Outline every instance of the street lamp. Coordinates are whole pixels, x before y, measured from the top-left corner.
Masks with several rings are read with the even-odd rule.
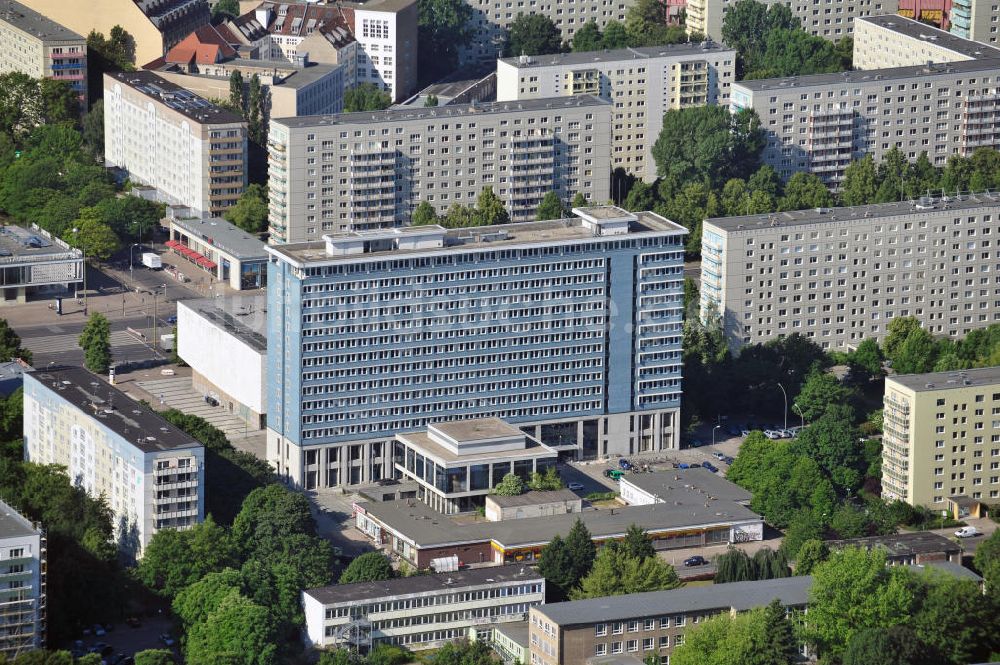
[[[133,252],[136,247],[142,247],[138,243],[133,243],[130,248],[130,278],[131,284],[134,289],[135,285],[134,280],[133,263]]]
[[[796,411],[800,416],[802,426],[804,430],[804,416],[802,412],[801,408],[797,403],[793,403],[792,407],[793,411]]]
[[[713,427],[712,432],[712,445],[714,446],[716,442],[716,430],[720,429],[722,425],[717,425]]]
[[[784,388],[781,383],[776,384],[781,390],[783,395],[784,403],[784,429],[787,429],[787,415],[788,409],[787,398],[787,394]]]
[[[86,317],[88,313],[87,296],[86,273],[86,261],[85,250],[81,243],[79,243],[79,228],[75,227],[71,230],[76,235],[81,253],[82,261],[83,283],[83,313]]]

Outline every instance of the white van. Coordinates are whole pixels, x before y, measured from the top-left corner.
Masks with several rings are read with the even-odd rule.
[[[959,529],[955,532],[955,536],[962,538],[974,537],[981,534],[980,533],[975,526],[966,526]]]

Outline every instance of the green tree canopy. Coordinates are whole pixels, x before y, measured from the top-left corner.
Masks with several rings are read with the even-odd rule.
[[[816,174],[800,172],[792,175],[784,187],[784,194],[778,202],[778,209],[783,211],[830,207],[834,204],[833,196]]]
[[[671,655],[671,665],[791,665],[798,662],[797,643],[791,623],[786,616],[785,608],[776,601],[765,607],[735,614],[726,613],[704,620],[687,631],[683,643],[676,646]]]
[[[382,90],[380,86],[371,82],[365,82],[348,89],[344,94],[343,107],[344,112],[376,111],[388,108],[391,104],[392,100],[388,92]]]
[[[628,547],[617,543],[610,543],[603,546],[598,552],[590,571],[581,581],[580,588],[570,593],[573,599],[595,598],[676,588],[680,585],[675,569],[657,556],[632,556]]]
[[[792,446],[793,451],[817,463],[830,477],[835,485],[844,490],[854,490],[859,484],[864,466],[861,446],[857,430],[853,425],[855,412],[848,406],[840,404],[828,406],[822,416],[799,433]]]
[[[240,14],[240,9],[238,0],[218,0],[212,10],[213,19],[220,17],[238,17]]]
[[[667,9],[663,0],[638,0],[635,4],[631,5],[627,11],[624,24],[628,39],[628,45],[634,47],[655,46],[687,42],[686,32],[682,26],[667,26],[665,20]]]
[[[562,203],[556,192],[550,190],[545,196],[539,206],[536,213],[536,219],[539,221],[560,219],[564,216]]]
[[[418,14],[418,67],[423,85],[435,81],[455,70],[458,65],[459,50],[468,45],[472,35],[470,27],[473,15],[472,6],[462,0],[417,0]]]
[[[250,233],[260,233],[267,229],[268,221],[268,190],[261,184],[251,184],[244,192],[235,206],[227,210],[224,214],[225,219],[242,229]]]
[[[502,200],[497,196],[492,187],[486,186],[481,191],[478,196],[474,217],[477,226],[504,224],[508,223],[510,219],[508,212],[505,207]]]
[[[866,628],[854,634],[848,643],[843,656],[843,665],[931,665],[937,662],[926,652],[926,646],[922,644],[912,629],[907,626],[899,625],[888,629],[876,628]]]
[[[338,579],[340,584],[386,580],[394,577],[394,572],[388,559],[379,552],[369,552],[354,558]]]
[[[30,363],[32,358],[31,352],[23,347],[21,339],[17,333],[10,327],[6,319],[0,319],[0,362],[7,362],[16,358],[20,358]]]
[[[849,403],[854,396],[851,391],[838,380],[832,373],[816,368],[807,375],[806,380],[794,401],[797,406],[796,412],[800,413],[806,420],[812,421],[818,419],[833,405],[841,405]]]
[[[171,651],[164,649],[151,649],[138,652],[134,655],[135,665],[175,665],[176,662]]]
[[[526,489],[524,482],[521,477],[513,473],[509,472],[500,481],[493,490],[493,494],[500,496],[517,496],[524,493]]]
[[[237,552],[228,533],[209,516],[203,522],[183,531],[165,529],[157,532],[149,541],[135,574],[147,587],[156,591],[167,598],[174,598],[186,587],[193,585],[207,575],[237,565]]]
[[[802,543],[798,550],[795,562],[795,575],[809,575],[815,568],[819,564],[826,560],[829,555],[829,550],[823,541],[816,539],[811,539]]]
[[[539,573],[545,578],[547,586],[559,599],[566,599],[571,591],[579,585],[579,579],[576,578],[570,553],[561,535],[556,534],[542,550],[541,555],[541,560],[538,567]]]
[[[268,610],[239,595],[226,598],[206,621],[195,624],[188,634],[184,661],[190,665],[216,665],[221,662],[231,663],[235,665],[273,665],[278,662],[278,642],[273,623]]]
[[[562,43],[561,32],[552,20],[544,14],[536,13],[526,14],[520,13],[509,26],[506,52],[508,56],[515,56],[526,55],[531,56],[562,52]]]
[[[421,201],[416,208],[411,218],[411,225],[415,226],[439,224],[440,221],[434,207],[428,201]]]
[[[95,373],[102,374],[106,373],[110,367],[111,359],[110,334],[110,323],[101,313],[95,312],[90,315],[80,335],[79,344],[84,351],[86,368]]]
[[[575,31],[572,40],[572,50],[575,52],[583,52],[600,50],[603,46],[603,37],[602,33],[594,19],[590,19],[580,28]]]

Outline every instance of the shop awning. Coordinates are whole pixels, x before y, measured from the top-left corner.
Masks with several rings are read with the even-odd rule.
[[[174,249],[182,244],[175,240],[169,240],[164,243],[167,247]]]
[[[213,269],[217,267],[217,264],[206,257],[200,256],[195,259],[195,263],[207,269]]]

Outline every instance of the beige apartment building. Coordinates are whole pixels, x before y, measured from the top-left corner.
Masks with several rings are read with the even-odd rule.
[[[858,17],[854,23],[853,65],[856,70],[867,70],[924,65],[929,62],[944,63],[983,59],[1000,59],[1000,49],[982,43],[969,40],[919,21],[896,15]]]
[[[730,88],[734,80],[736,52],[722,44],[706,41],[701,43],[681,44],[659,47],[571,53],[501,59],[497,61],[497,100],[506,101],[593,94],[614,104],[611,116],[612,168],[623,168],[628,172],[649,182],[657,179],[656,165],[652,157],[652,147],[658,138],[665,111],[712,104],[728,104]]]
[[[610,104],[603,99],[587,96],[424,108],[402,107],[383,111],[272,120],[268,142],[271,243],[280,244],[320,240],[325,233],[372,229],[405,224],[418,204],[425,200],[443,214],[454,203],[472,207],[483,187],[491,187],[503,201],[513,221],[533,221],[543,196],[553,190],[566,202],[581,192],[591,201],[602,202],[610,199]]]
[[[1000,366],[949,372],[891,376],[886,379],[884,397],[884,428],[882,470],[882,496],[887,500],[901,500],[916,506],[925,506],[936,511],[946,510],[957,517],[979,516],[981,504],[995,504],[1000,492]]]
[[[797,172],[815,173],[829,186],[837,188],[849,163],[869,154],[878,162],[886,152],[897,146],[911,162],[924,151],[935,166],[942,167],[951,155],[970,156],[977,148],[1000,148],[1000,59],[981,59],[946,63],[738,82],[732,86],[731,103],[734,109],[752,108],[759,116],[768,138],[761,160],[775,168],[784,180]]]
[[[971,331],[1000,321],[1000,194],[974,194],[908,202],[828,209],[817,209],[706,220],[703,225],[701,307],[703,321],[721,316],[725,336],[731,349],[799,333],[829,350],[848,350],[867,338],[883,339],[893,318],[914,315],[931,334],[959,339]]]
[[[210,23],[210,13],[207,0],[89,0],[85,2],[74,0],[21,0],[23,4],[79,34],[85,36],[95,30],[108,37],[112,28],[118,26],[124,28],[135,41],[135,64],[141,65],[162,56],[173,46],[194,30]]]
[[[954,0],[950,13],[950,32],[964,38],[986,43],[998,43],[998,26],[1000,26],[1000,12],[997,5],[988,0]]]
[[[217,216],[236,203],[247,185],[247,126],[241,118],[148,71],[104,74],[105,163],[126,170],[132,181],[156,188],[158,198],[169,204],[186,206],[199,213],[209,213]]]
[[[83,111],[87,110],[87,50],[85,38],[18,2],[7,0],[0,8],[0,73],[20,72],[32,77],[66,81],[77,94]]]
[[[797,576],[779,579],[721,584],[539,605],[529,610],[529,645],[532,665],[577,665],[585,663],[642,663],[651,658],[662,665],[668,665],[674,648],[685,643],[685,633],[703,621],[721,614],[731,614],[765,606],[777,598],[788,610],[805,611],[812,582],[811,576]]]
[[[785,0],[793,15],[800,20],[802,29],[813,35],[835,41],[852,34],[854,20],[858,17],[883,14],[895,14],[898,9],[898,0]],[[722,39],[722,28],[725,14],[737,0],[688,0],[686,11],[686,26],[689,34]],[[779,0],[758,0],[769,6]]]

